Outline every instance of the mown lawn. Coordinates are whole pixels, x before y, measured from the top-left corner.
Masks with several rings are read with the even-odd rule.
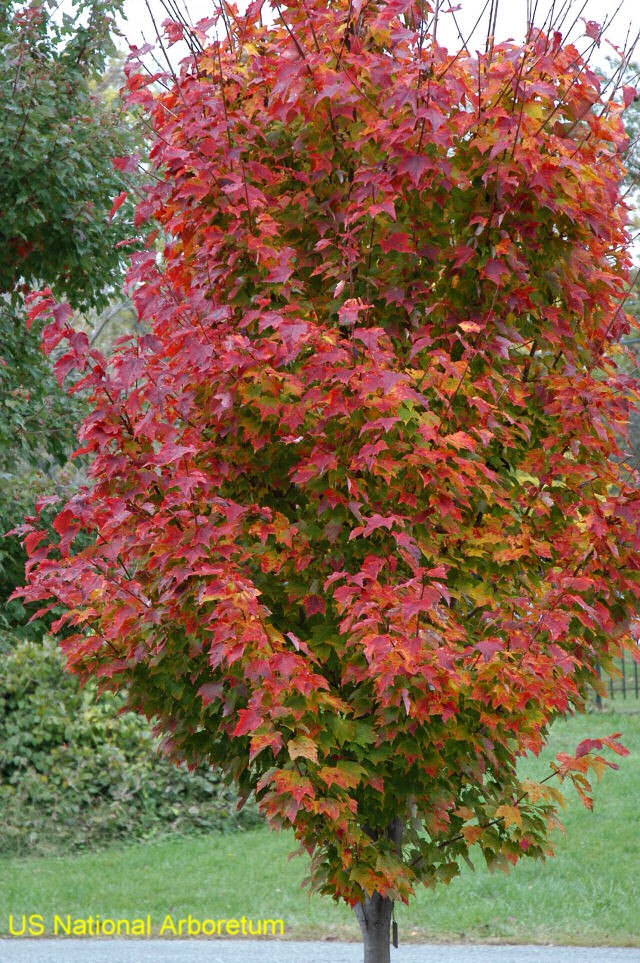
[[[631,754],[616,772],[608,770],[596,791],[594,813],[584,810],[571,790],[564,819],[567,835],[558,837],[556,857],[544,863],[521,863],[508,875],[466,871],[448,887],[421,892],[409,907],[399,906],[396,913],[402,940],[502,940],[512,942],[563,942],[581,944],[640,945],[640,888],[637,881],[640,858],[637,811],[640,794],[640,714],[611,714],[605,713],[556,724],[549,753],[576,746],[582,738],[620,731]],[[10,913],[18,926],[22,914],[42,914],[48,929],[54,914],[134,919],[150,914],[156,931],[168,913],[174,918],[282,918],[288,938],[360,938],[350,910],[325,898],[311,897],[300,886],[306,872],[306,858],[287,859],[294,846],[292,836],[262,829],[241,833],[170,839],[70,857],[0,860],[0,933],[7,934]]]

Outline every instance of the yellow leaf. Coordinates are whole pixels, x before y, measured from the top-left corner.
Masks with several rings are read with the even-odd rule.
[[[477,825],[472,826],[465,826],[462,830],[462,834],[467,844],[471,845],[476,842],[482,835],[483,829]]]
[[[458,816],[465,820],[469,820],[473,818],[475,814],[469,807],[465,806],[461,806],[454,810],[454,815]]]
[[[496,809],[496,817],[503,819],[506,827],[517,825],[520,829],[522,826],[522,816],[520,811],[517,806],[501,805]]]
[[[304,757],[316,763],[318,762],[318,756],[317,745],[311,739],[301,736],[288,742],[287,747],[290,758],[293,760],[299,757]]]
[[[516,479],[520,484],[529,483],[536,486],[539,486],[541,480],[536,476],[534,476],[524,471],[516,470],[514,474]]]

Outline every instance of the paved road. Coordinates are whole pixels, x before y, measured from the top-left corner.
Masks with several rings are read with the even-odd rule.
[[[362,963],[362,946],[354,943],[232,940],[182,941],[154,940],[13,939],[0,941],[0,963]],[[545,946],[517,946],[408,944],[390,952],[392,963],[640,963],[640,949]]]

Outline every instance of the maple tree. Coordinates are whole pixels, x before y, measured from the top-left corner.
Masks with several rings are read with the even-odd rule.
[[[259,1],[243,15],[225,3],[226,40],[208,40],[204,21],[189,34],[195,53],[176,78],[129,70],[130,97],[153,119],[155,180],[137,214],[158,224],[164,244],[133,255],[129,284],[144,330],[104,358],[70,325],[69,310],[44,294],[33,302],[32,316],[50,318],[43,337],[60,379],[92,391],[92,409],[80,431],[81,451],[92,456],[89,484],[58,511],[54,539],[32,518],[22,529],[29,557],[26,599],[66,609],[57,624],[70,668],[127,694],[128,705],[156,719],[170,755],[220,765],[277,828],[290,826],[311,861],[310,885],[354,906],[363,933],[366,963],[388,960],[392,901],[409,899],[417,885],[450,881],[473,851],[496,868],[547,854],[561,796],[556,784],[522,779],[516,767],[521,755],[540,752],[554,718],[583,710],[599,671],[632,642],[639,590],[637,473],[620,449],[634,387],[617,362],[631,322],[624,309],[630,262],[621,196],[622,111],[633,95],[629,87],[605,96],[586,59],[556,31],[530,31],[525,43],[489,43],[484,54],[450,53],[430,34],[430,7],[410,0],[282,0],[274,24],[261,21]],[[590,803],[590,777],[609,765],[602,749],[625,753],[615,735],[587,741],[552,765]],[[166,27],[171,42],[185,31],[175,22]]]

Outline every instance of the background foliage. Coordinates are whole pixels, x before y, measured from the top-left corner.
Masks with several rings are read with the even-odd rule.
[[[79,470],[65,466],[75,443],[75,429],[83,407],[78,398],[70,399],[62,392],[53,376],[50,364],[42,353],[38,325],[27,333],[20,307],[0,297],[0,534],[4,535],[21,522],[40,496],[71,491],[71,480],[77,477]],[[15,587],[23,582],[25,556],[18,537],[0,537],[0,628],[15,628],[32,636],[41,630],[36,626],[26,627],[27,612],[19,601],[7,601]]]
[[[54,16],[55,4],[4,3],[0,12],[0,96],[3,106],[0,122],[0,147],[3,158],[3,174],[0,185],[0,291],[15,292],[19,285],[45,283],[76,306],[106,300],[121,280],[125,257],[118,245],[132,210],[129,203],[112,219],[108,216],[114,202],[129,183],[122,170],[114,166],[113,159],[134,149],[131,126],[118,100],[94,97],[91,86],[104,70],[108,56],[116,52],[112,42],[113,16],[121,7],[121,1],[76,0],[71,13]]]
[[[223,783],[220,773],[204,766],[189,773],[186,766],[177,766],[160,756],[150,726],[139,714],[123,711],[125,696],[106,693],[98,697],[96,684],[91,682],[81,689],[78,679],[65,671],[57,642],[9,641],[3,633],[0,644],[0,853],[19,855],[95,849],[117,840],[148,838],[159,835],[226,831],[253,826],[260,822],[251,803],[238,813],[236,793]]]

